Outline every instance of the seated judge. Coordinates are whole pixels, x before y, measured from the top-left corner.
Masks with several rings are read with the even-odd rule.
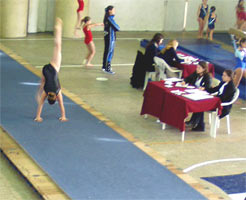
[[[211,86],[211,82],[212,82],[210,75],[208,72],[208,66],[206,62],[202,61],[201,60],[197,66],[196,71],[192,74],[190,76],[186,77],[182,83],[184,85],[188,83],[190,85],[194,86],[198,88],[204,88],[204,90],[208,91]],[[191,118],[188,122],[185,123],[188,125],[192,125],[194,131],[198,129],[200,130],[204,130],[205,126],[204,122],[203,121],[203,113],[193,113],[192,117]],[[201,117],[202,119],[199,118]]]
[[[155,70],[154,65],[153,67],[154,62],[153,58],[159,54],[159,49],[158,49],[161,44],[162,44],[164,36],[160,33],[156,33],[153,37],[151,41],[148,44],[145,51],[144,59],[145,63],[145,67],[146,71],[150,72],[154,72]]]
[[[215,93],[216,96],[220,98],[222,103],[229,102],[232,100],[236,90],[233,81],[233,74],[232,70],[225,70],[223,73],[222,78],[222,82],[217,86],[213,88],[209,88],[208,87],[207,92],[211,93]],[[204,114],[203,112],[201,113],[197,113],[196,117],[197,125],[191,130],[198,131],[205,131],[204,122]],[[225,106],[223,107],[221,115],[219,117],[220,119],[226,116],[230,112],[232,105],[228,105],[230,106]],[[203,90],[206,88],[202,88]]]
[[[178,66],[176,65],[182,62],[184,62],[184,59],[180,59],[177,55],[176,51],[179,44],[177,40],[170,40],[164,49],[163,48],[158,56],[159,57],[165,60],[165,61],[168,65],[173,67]]]

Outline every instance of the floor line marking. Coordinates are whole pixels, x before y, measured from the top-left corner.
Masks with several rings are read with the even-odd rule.
[[[72,64],[70,65],[61,65],[61,68],[81,68],[85,67],[84,65],[80,64]],[[135,65],[132,63],[128,63],[130,64],[112,64],[112,66],[131,66]],[[102,64],[93,64],[94,67],[98,67],[102,66]],[[34,67],[36,68],[43,68],[44,65],[38,65],[36,66]]]
[[[185,173],[189,172],[197,168],[202,167],[206,165],[209,165],[217,163],[226,162],[235,162],[242,161],[246,161],[246,158],[232,158],[228,159],[224,159],[216,160],[208,161],[201,163],[200,163],[193,165],[192,166],[185,169],[182,171]]]
[[[5,38],[7,39],[3,38],[5,39],[0,39],[0,41],[52,41],[55,39],[51,38]],[[64,38],[61,40],[66,41],[72,41],[81,40],[81,42],[84,38]],[[140,41],[144,38],[119,38],[118,36],[117,40],[135,40]],[[100,37],[94,37],[93,40],[104,40],[104,38],[102,37],[98,38]]]

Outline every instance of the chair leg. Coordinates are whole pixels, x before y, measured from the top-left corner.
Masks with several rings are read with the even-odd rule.
[[[181,80],[182,76],[182,72],[179,72],[178,76]]]
[[[216,112],[212,112],[211,115],[211,121],[210,132],[210,136],[214,138],[216,138],[216,135],[218,123],[217,110]]]
[[[166,124],[164,123],[162,123],[162,130],[165,130],[166,126]]]
[[[220,119],[217,119],[217,128],[220,128]]]
[[[182,142],[184,142],[185,136],[185,131],[183,131],[182,134]]]
[[[227,123],[227,130],[228,134],[231,134],[230,127],[230,120],[229,113],[226,117]]]
[[[146,71],[144,84],[143,91],[146,89],[148,82],[149,76],[149,72],[147,72]]]

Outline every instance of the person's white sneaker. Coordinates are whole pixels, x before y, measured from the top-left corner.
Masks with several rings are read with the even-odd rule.
[[[113,75],[116,73],[110,70],[108,71],[104,70],[105,73]]]

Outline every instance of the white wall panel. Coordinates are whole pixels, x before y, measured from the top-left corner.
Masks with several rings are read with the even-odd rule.
[[[148,30],[157,31],[163,30],[164,24],[164,0],[102,0],[90,0],[90,7],[89,12],[91,17],[93,21],[98,22],[102,22],[104,15],[104,8],[110,5],[114,5],[116,10],[116,14],[115,18],[116,22],[121,26],[121,30],[142,31]]]
[[[36,33],[37,31],[38,16],[38,12],[39,0],[29,0],[29,9],[28,26],[28,33]]]
[[[184,19],[185,1],[186,0],[164,0],[165,9],[164,10],[164,31],[179,31],[183,30]]]
[[[29,0],[29,8],[28,27],[28,33],[32,33],[49,31],[53,31],[54,20],[55,12],[55,0]]]
[[[55,10],[55,0],[49,0],[47,3],[47,8],[46,23],[46,31],[53,31],[54,26]]]

